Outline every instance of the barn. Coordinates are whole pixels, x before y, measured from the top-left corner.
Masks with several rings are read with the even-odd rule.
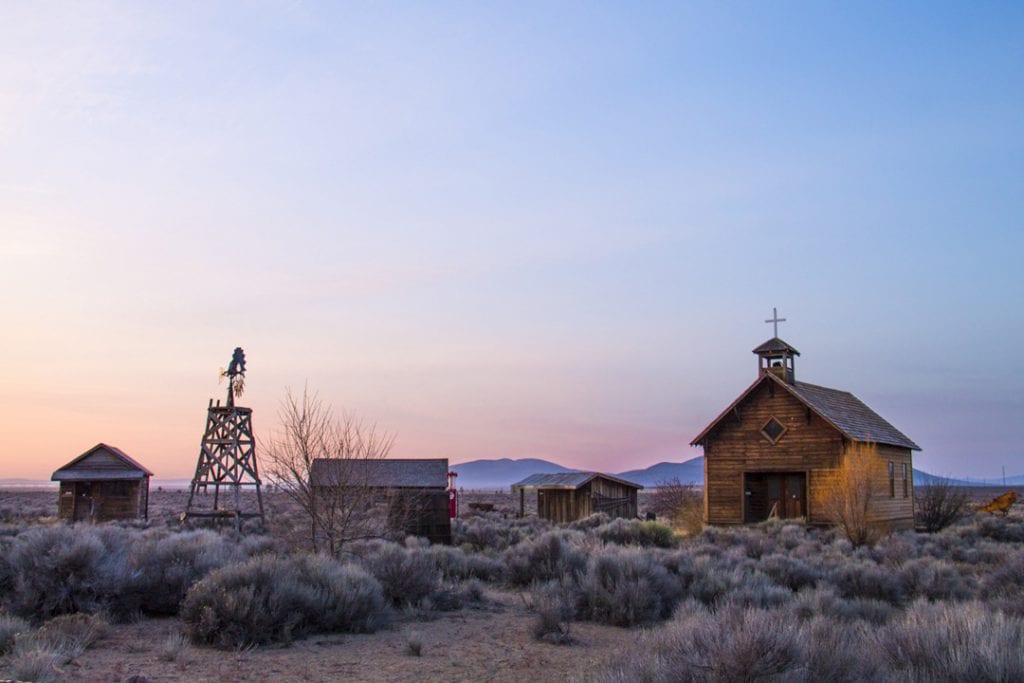
[[[368,505],[381,507],[387,518],[387,526],[392,530],[426,538],[435,543],[451,544],[451,526],[447,486],[448,460],[444,458],[426,459],[314,459],[310,469],[310,483],[313,488],[332,490]]]
[[[612,517],[636,518],[638,511],[638,492],[643,486],[611,475],[594,472],[566,472],[547,474],[534,474],[511,486],[513,494],[519,493],[520,507],[520,517],[525,513],[525,495],[527,491],[536,492],[538,516],[559,523],[571,522],[602,511]]]
[[[758,359],[758,378],[690,443],[703,447],[705,483],[704,522],[714,525],[757,523],[770,517],[804,518],[811,524],[828,524],[833,521],[826,511],[829,484],[846,457],[872,457],[869,520],[892,529],[913,528],[912,452],[920,449],[918,445],[849,392],[797,381],[794,361],[800,351],[776,336],[752,350]]]
[[[59,481],[58,515],[61,520],[100,522],[125,519],[148,519],[148,504],[149,482],[152,473],[118,448],[100,443],[52,473],[51,481]]]

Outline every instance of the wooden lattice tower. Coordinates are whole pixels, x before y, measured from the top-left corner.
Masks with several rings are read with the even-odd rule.
[[[234,397],[241,395],[244,385],[245,362],[243,350],[236,347],[229,368],[221,373],[229,382],[226,405],[210,401],[207,420],[195,473],[191,483],[190,495],[183,520],[196,520],[233,521],[240,530],[245,519],[258,519],[262,528],[264,515],[252,424],[252,408],[235,406]],[[244,487],[255,488],[255,506],[248,496],[242,497]]]

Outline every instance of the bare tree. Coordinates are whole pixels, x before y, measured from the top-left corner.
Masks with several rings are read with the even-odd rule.
[[[857,546],[874,544],[886,530],[871,519],[871,503],[875,496],[876,480],[880,477],[883,464],[879,457],[876,444],[855,442],[845,449],[839,466],[828,477],[823,488],[823,507],[825,512],[840,529],[849,541]]]
[[[955,486],[949,479],[941,478],[933,478],[926,485],[916,488],[915,493],[916,521],[928,532],[937,532],[953,524],[965,516],[969,510],[969,496],[963,488]]]
[[[279,410],[280,429],[261,445],[266,473],[308,518],[309,539],[314,550],[337,554],[347,541],[382,535],[385,521],[376,509],[376,492],[370,485],[373,463],[386,457],[394,442],[394,435],[362,421],[351,414],[343,414],[339,420],[316,393],[304,388],[301,398],[296,398],[288,388]]]
[[[703,493],[700,487],[692,482],[684,484],[676,477],[666,480],[657,482],[654,490],[651,494],[647,507],[658,516],[667,519],[674,525],[680,528],[686,533],[692,535],[700,532],[703,528]]]

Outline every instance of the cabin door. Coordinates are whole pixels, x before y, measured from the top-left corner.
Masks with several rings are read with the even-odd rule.
[[[784,518],[797,518],[806,516],[806,474],[797,472],[781,473],[771,472],[769,473],[745,473],[744,508],[744,523],[756,523],[773,517]]]
[[[93,513],[93,484],[85,482],[77,482],[75,485],[75,495],[73,521],[87,521],[92,519]]]

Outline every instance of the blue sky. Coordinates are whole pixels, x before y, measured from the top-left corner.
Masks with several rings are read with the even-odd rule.
[[[687,442],[755,377],[752,348],[769,336],[772,305],[787,319],[779,334],[800,349],[799,378],[852,391],[924,447],[916,466],[941,474],[987,476],[1024,471],[1020,442],[1024,387],[1021,250],[1024,239],[1024,6],[1011,3],[910,3],[430,4],[259,3],[28,3],[0,8],[0,301],[8,323],[0,341],[0,476],[43,476],[99,440],[117,444],[163,476],[188,476],[194,466],[206,398],[219,392],[215,374],[238,344],[250,354],[249,402],[257,411],[257,428],[271,429],[283,388],[309,382],[326,399],[397,432],[396,456],[545,457],[583,468],[622,470],[699,455]]]

